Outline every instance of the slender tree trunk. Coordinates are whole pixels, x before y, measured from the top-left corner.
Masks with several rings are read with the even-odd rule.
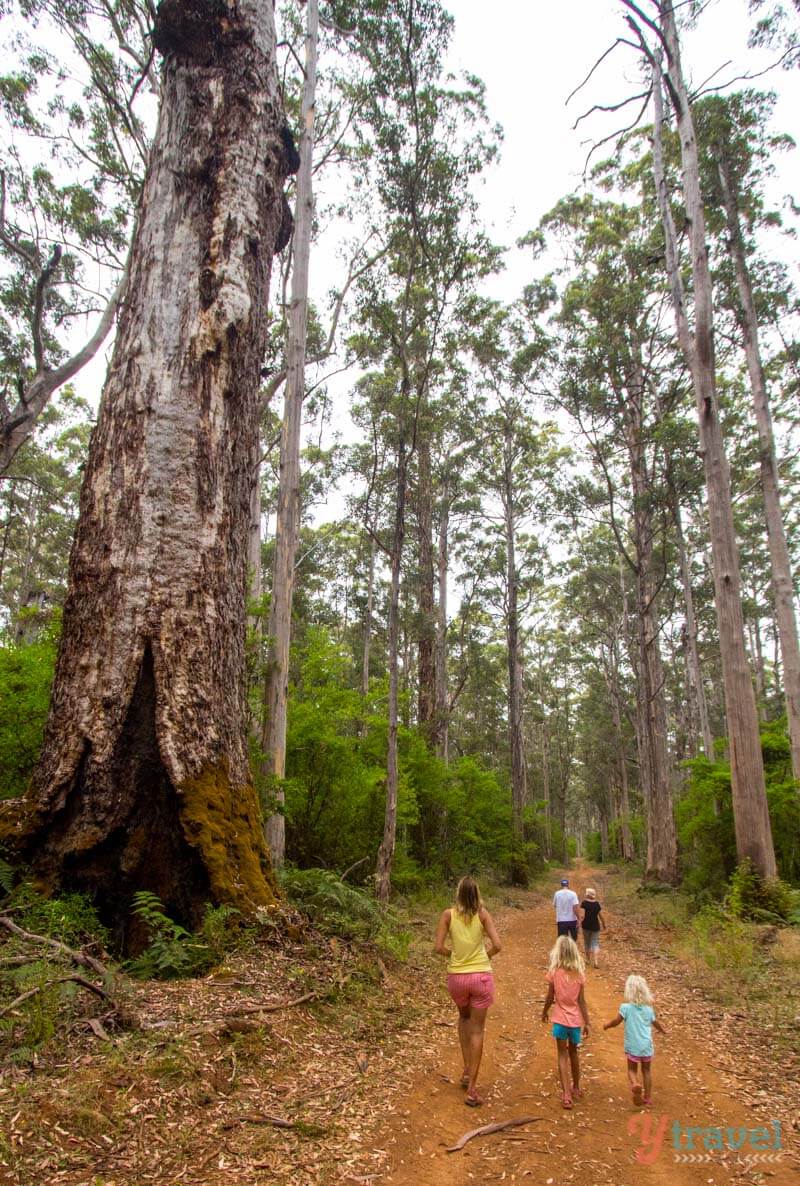
[[[619,810],[620,826],[621,854],[625,861],[633,860],[634,854],[630,825],[629,784],[622,721],[621,704],[622,696],[619,684],[619,660],[616,639],[609,653],[608,687],[612,713],[612,720],[617,743],[618,769],[620,796]]]
[[[690,368],[694,384],[705,473],[718,626],[729,739],[733,803],[738,859],[750,858],[762,876],[775,876],[776,867],[766,795],[757,715],[745,645],[738,552],[733,521],[728,464],[725,453],[715,386],[712,292],[706,245],[706,232],[693,121],[681,67],[677,32],[672,4],[667,0],[659,6],[669,58],[668,82],[677,120],[683,166],[683,188],[691,248],[695,321],[693,332],[689,330],[672,215],[666,188],[660,133],[663,125],[661,64],[654,66],[655,127],[654,166],[657,195],[665,232],[665,249],[679,340]]]
[[[278,87],[272,6],[257,0],[201,7],[186,0],[162,0],[155,22],[154,43],[165,56],[161,109],[141,201],[118,333],[84,478],[77,535],[72,550],[61,645],[42,756],[31,786],[23,847],[40,883],[89,891],[124,939],[132,892],[150,889],[183,921],[197,922],[208,899],[248,909],[272,899],[272,877],[250,774],[246,730],[245,624],[251,463],[258,429],[258,385],[266,338],[265,304],[273,251],[280,230],[286,162],[280,132],[284,117]]]
[[[524,748],[523,721],[523,672],[520,649],[518,606],[518,574],[516,564],[515,494],[511,460],[511,425],[507,423],[506,454],[503,495],[505,522],[507,609],[506,618],[508,673],[508,722],[511,763],[512,821],[514,852],[512,858],[512,876],[515,882],[527,883],[527,874],[523,859],[524,832],[523,811],[527,798],[527,775]]]
[[[380,901],[387,902],[390,896],[392,867],[395,849],[398,793],[398,718],[399,682],[398,663],[400,616],[400,578],[405,527],[405,507],[407,482],[408,448],[405,440],[402,436],[398,446],[395,516],[390,559],[390,583],[388,613],[388,652],[389,680],[388,737],[385,815],[383,839],[378,852],[375,877],[376,895]]]
[[[418,540],[418,629],[417,652],[417,714],[418,724],[429,744],[436,746],[436,692],[435,669],[436,619],[434,600],[435,573],[433,547],[433,507],[431,473],[430,444],[427,433],[423,431],[419,436],[417,449],[418,465],[418,478],[415,498]]]
[[[370,535],[370,545],[367,581],[367,598],[364,623],[361,687],[362,694],[365,698],[369,691],[371,644],[373,617],[375,566],[375,553],[376,547],[374,538]]]
[[[714,744],[709,719],[708,708],[700,661],[696,618],[690,568],[682,525],[680,507],[675,490],[670,483],[670,492],[672,503],[672,513],[685,611],[686,657],[691,701],[697,717],[705,757],[710,761],[714,761]]]
[[[437,557],[438,565],[438,599],[436,625],[435,680],[436,690],[436,747],[438,756],[447,765],[449,761],[449,719],[450,713],[448,683],[448,651],[447,647],[448,611],[448,552],[449,530],[449,506],[446,489],[442,499],[439,525]]]
[[[248,569],[250,576],[249,598],[254,604],[259,602],[263,593],[261,553],[261,521],[262,517],[261,498],[260,448],[257,448],[252,462],[248,543]],[[250,616],[250,627],[255,630],[258,626],[261,617],[257,612]]]
[[[677,880],[677,845],[672,805],[667,748],[667,717],[662,658],[660,649],[653,553],[652,495],[648,478],[643,437],[643,411],[645,395],[644,369],[634,347],[631,376],[624,406],[633,502],[633,531],[636,556],[637,619],[639,651],[638,680],[641,686],[637,695],[637,702],[641,715],[642,759],[647,771],[645,783],[647,790],[647,846],[646,877],[672,884]]]
[[[769,397],[761,358],[756,310],[740,225],[737,199],[728,161],[721,152],[718,163],[728,231],[728,243],[735,270],[740,303],[739,325],[742,333],[759,439],[761,478],[771,563],[772,588],[777,628],[783,662],[785,699],[794,778],[800,780],[800,649],[794,603],[794,584],[781,504],[780,485]]]
[[[267,709],[268,731],[266,736],[263,773],[279,809],[267,818],[266,836],[275,865],[281,867],[285,856],[284,780],[285,772],[288,685],[292,605],[300,511],[300,444],[303,402],[305,394],[305,361],[307,334],[309,265],[313,212],[312,165],[313,158],[318,29],[318,0],[306,0],[305,73],[301,113],[300,165],[297,178],[294,249],[287,347],[287,372],[285,388],[275,546],[275,559],[268,631],[270,648]]]

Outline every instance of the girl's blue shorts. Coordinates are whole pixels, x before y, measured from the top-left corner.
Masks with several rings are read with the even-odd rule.
[[[553,1023],[552,1028],[552,1036],[558,1040],[566,1040],[572,1045],[579,1046],[581,1039],[581,1027],[575,1027],[565,1026],[559,1023]]]

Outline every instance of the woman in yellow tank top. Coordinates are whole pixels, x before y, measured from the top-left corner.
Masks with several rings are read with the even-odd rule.
[[[464,1067],[461,1083],[467,1090],[465,1102],[468,1106],[479,1106],[484,1102],[477,1091],[477,1078],[482,1056],[486,1014],[494,999],[494,983],[490,958],[500,952],[501,946],[493,920],[481,901],[477,882],[467,875],[458,882],[455,905],[442,913],[436,932],[435,949],[438,954],[449,957],[447,984],[448,990],[459,1011],[458,1032]],[[486,937],[492,946],[487,951]]]

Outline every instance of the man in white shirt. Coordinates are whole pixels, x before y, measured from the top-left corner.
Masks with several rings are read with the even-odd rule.
[[[577,934],[579,898],[575,892],[569,888],[568,879],[564,878],[561,882],[561,888],[554,893],[553,902],[555,909],[558,935],[569,934],[577,943]]]

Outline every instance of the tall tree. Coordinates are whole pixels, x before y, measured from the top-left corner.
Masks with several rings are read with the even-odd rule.
[[[63,633],[44,748],[23,821],[24,846],[38,875],[48,882],[94,892],[105,914],[124,930],[131,892],[145,887],[181,917],[195,922],[208,898],[248,908],[271,900],[271,874],[250,775],[246,735],[244,648],[250,470],[258,424],[258,385],[267,329],[264,308],[273,251],[280,231],[287,160],[276,69],[272,5],[265,0],[220,0],[200,6],[193,0],[161,0],[153,40],[163,58],[161,109],[141,202],[123,313],[87,466],[64,615]]]
[[[773,144],[764,144],[763,115],[752,99],[734,96],[727,100],[706,101],[703,113],[704,130],[709,141],[719,180],[719,193],[727,237],[727,249],[733,265],[738,301],[735,312],[743,344],[758,435],[761,482],[770,555],[773,598],[784,673],[784,688],[794,776],[800,780],[800,653],[794,599],[794,582],[785,528],[770,400],[762,355],[757,307],[742,224],[742,214],[754,222],[753,194],[759,190],[758,164],[762,166]]]
[[[630,0],[622,2],[657,34],[659,50],[651,51],[636,20],[627,18],[652,66],[655,125],[653,161],[657,195],[664,226],[666,260],[678,337],[693,379],[705,473],[713,563],[716,607],[724,685],[737,846],[740,859],[750,858],[762,876],[775,876],[776,867],[766,795],[757,713],[744,639],[740,570],[732,510],[729,473],[718,407],[714,356],[712,283],[709,267],[697,145],[691,107],[683,73],[675,13],[670,0],[653,0],[659,22],[650,21]],[[675,116],[681,152],[684,203],[690,243],[695,323],[690,327],[677,250],[677,241],[663,161],[663,92],[666,84]],[[666,56],[666,72],[662,71],[662,49]]]
[[[279,808],[268,817],[266,831],[267,839],[275,864],[282,865],[285,851],[285,822],[281,808],[285,798],[282,782],[285,770],[287,702],[292,599],[300,506],[300,445],[303,401],[305,396],[305,363],[308,317],[308,288],[313,209],[312,171],[319,21],[317,0],[306,0],[305,61],[296,199],[293,262],[286,357],[287,361],[280,463],[281,468],[276,524],[275,555],[268,632],[269,657],[266,705],[268,728],[263,745],[270,788]]]

